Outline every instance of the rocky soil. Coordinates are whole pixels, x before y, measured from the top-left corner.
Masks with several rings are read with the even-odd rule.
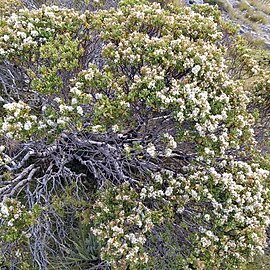
[[[250,34],[255,38],[256,38],[260,39],[264,41],[266,45],[266,47],[270,49],[270,18],[269,14],[267,14],[260,10],[259,11],[265,18],[269,22],[265,24],[257,22],[257,23],[254,22],[250,24],[240,19],[242,18],[237,18],[228,12],[227,13],[224,9],[223,11],[224,17],[231,20],[240,25],[240,31],[243,35],[245,33]],[[228,9],[232,10],[240,17],[245,15],[245,11],[241,11],[239,8],[239,3],[240,5],[241,0],[218,0],[215,2],[220,3],[222,2],[229,7]],[[209,1],[205,0],[186,0],[187,5],[196,4],[203,4]],[[258,10],[247,1],[244,2],[249,6],[252,11],[253,9],[255,14]],[[265,5],[270,5],[270,0],[269,3],[265,3]]]

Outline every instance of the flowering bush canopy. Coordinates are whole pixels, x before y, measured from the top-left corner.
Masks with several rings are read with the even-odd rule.
[[[44,6],[36,10],[23,9],[3,17],[0,32],[1,90],[0,132],[1,136],[0,161],[0,229],[7,232],[0,245],[0,261],[11,269],[48,269],[57,256],[63,268],[67,263],[70,232],[82,224],[89,226],[89,231],[100,245],[99,259],[76,259],[69,265],[81,269],[168,269],[157,265],[163,260],[169,265],[172,258],[177,261],[174,269],[238,269],[258,253],[262,253],[266,244],[266,229],[269,224],[269,191],[264,183],[269,173],[256,162],[256,142],[253,130],[255,119],[248,109],[250,97],[245,88],[244,79],[263,74],[258,63],[250,56],[233,29],[223,22],[218,11],[207,5],[189,7],[163,6],[145,1],[123,0],[117,8],[80,12],[71,9]],[[166,228],[170,228],[169,233],[176,241],[167,248]],[[81,268],[81,260],[88,265]]]

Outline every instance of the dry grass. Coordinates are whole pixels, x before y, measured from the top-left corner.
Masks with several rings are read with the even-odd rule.
[[[244,24],[247,25],[252,28],[252,30],[256,31],[260,31],[259,30],[258,24],[246,17],[245,16],[242,11],[238,8],[236,8],[232,7],[230,3],[226,0],[206,0],[203,2],[213,5],[218,5],[219,9],[228,14],[232,20],[237,21],[239,25],[240,24]],[[240,2],[244,2],[246,1],[242,1]]]
[[[268,15],[270,15],[270,0],[248,0],[248,1],[252,6],[258,10],[262,11],[263,12]]]
[[[245,269],[246,270],[269,270],[270,268],[270,254],[264,254],[266,255],[259,256],[255,258],[255,262],[248,265]]]
[[[252,22],[256,23],[260,23],[265,24],[269,23],[269,19],[266,17],[264,13],[260,11],[256,11],[251,9],[252,10],[248,10],[245,14],[245,17]]]
[[[267,24],[270,23],[270,20],[268,16],[264,11],[259,8],[259,5],[264,6],[263,5],[261,1],[260,5],[259,2],[254,0],[242,0],[238,3],[237,8],[240,12],[241,10],[242,15],[248,20],[253,23],[263,24]],[[256,3],[256,6],[252,4]],[[269,8],[270,10],[270,5]]]
[[[242,0],[242,2],[241,0],[237,6],[238,9],[243,12],[245,11],[249,11],[251,8],[249,4],[245,1]]]

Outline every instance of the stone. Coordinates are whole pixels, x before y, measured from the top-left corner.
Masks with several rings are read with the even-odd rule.
[[[204,1],[202,0],[186,0],[187,4],[191,5],[192,4],[204,4]]]

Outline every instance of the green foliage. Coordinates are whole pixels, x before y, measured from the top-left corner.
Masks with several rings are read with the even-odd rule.
[[[150,243],[148,246],[148,251],[151,256],[148,265],[149,269],[162,269],[166,270],[173,269],[184,269],[187,263],[186,257],[188,257],[187,250],[187,243],[183,242],[179,246],[179,239],[181,236],[175,227],[167,220],[162,226],[158,227],[154,234],[150,235]],[[160,261],[160,257],[164,258]]]
[[[51,263],[51,269],[66,269],[70,270],[85,269],[89,268],[95,264],[95,262],[99,260],[100,256],[100,246],[95,236],[91,233],[89,224],[84,224],[80,223],[77,227],[71,228],[69,237],[67,238],[66,243],[64,250],[64,254],[62,257],[52,258]]]
[[[113,268],[118,269],[125,269],[128,267],[131,269],[144,269],[148,262],[148,256],[145,254],[143,246],[146,240],[145,234],[150,231],[154,223],[158,222],[158,220],[162,218],[160,211],[153,211],[146,207],[139,199],[139,195],[128,183],[124,183],[123,185],[116,188],[112,187],[108,187],[104,192],[100,192],[93,207],[91,219],[93,222],[93,233],[97,235],[102,247],[101,252],[101,258],[111,262]]]
[[[30,266],[32,261],[29,250],[26,248],[29,242],[29,238],[31,237],[30,230],[32,225],[33,226],[41,212],[41,208],[37,205],[34,206],[31,211],[27,210],[25,206],[21,204],[21,202],[14,199],[6,199],[0,203],[0,238],[1,242],[0,251],[0,266],[8,266],[12,267],[12,264],[15,262],[19,269],[23,270]],[[4,246],[9,246],[9,250],[10,251],[6,252]]]
[[[79,67],[79,59],[82,55],[83,51],[82,48],[79,48],[79,43],[77,40],[73,40],[68,33],[64,35],[58,36],[52,40],[50,40],[40,47],[39,51],[39,55],[40,61],[44,63],[40,65],[38,73],[31,72],[32,87],[37,91],[44,94],[50,94],[50,95],[59,93],[63,87],[64,82],[61,79],[58,74],[62,72],[69,72]]]

